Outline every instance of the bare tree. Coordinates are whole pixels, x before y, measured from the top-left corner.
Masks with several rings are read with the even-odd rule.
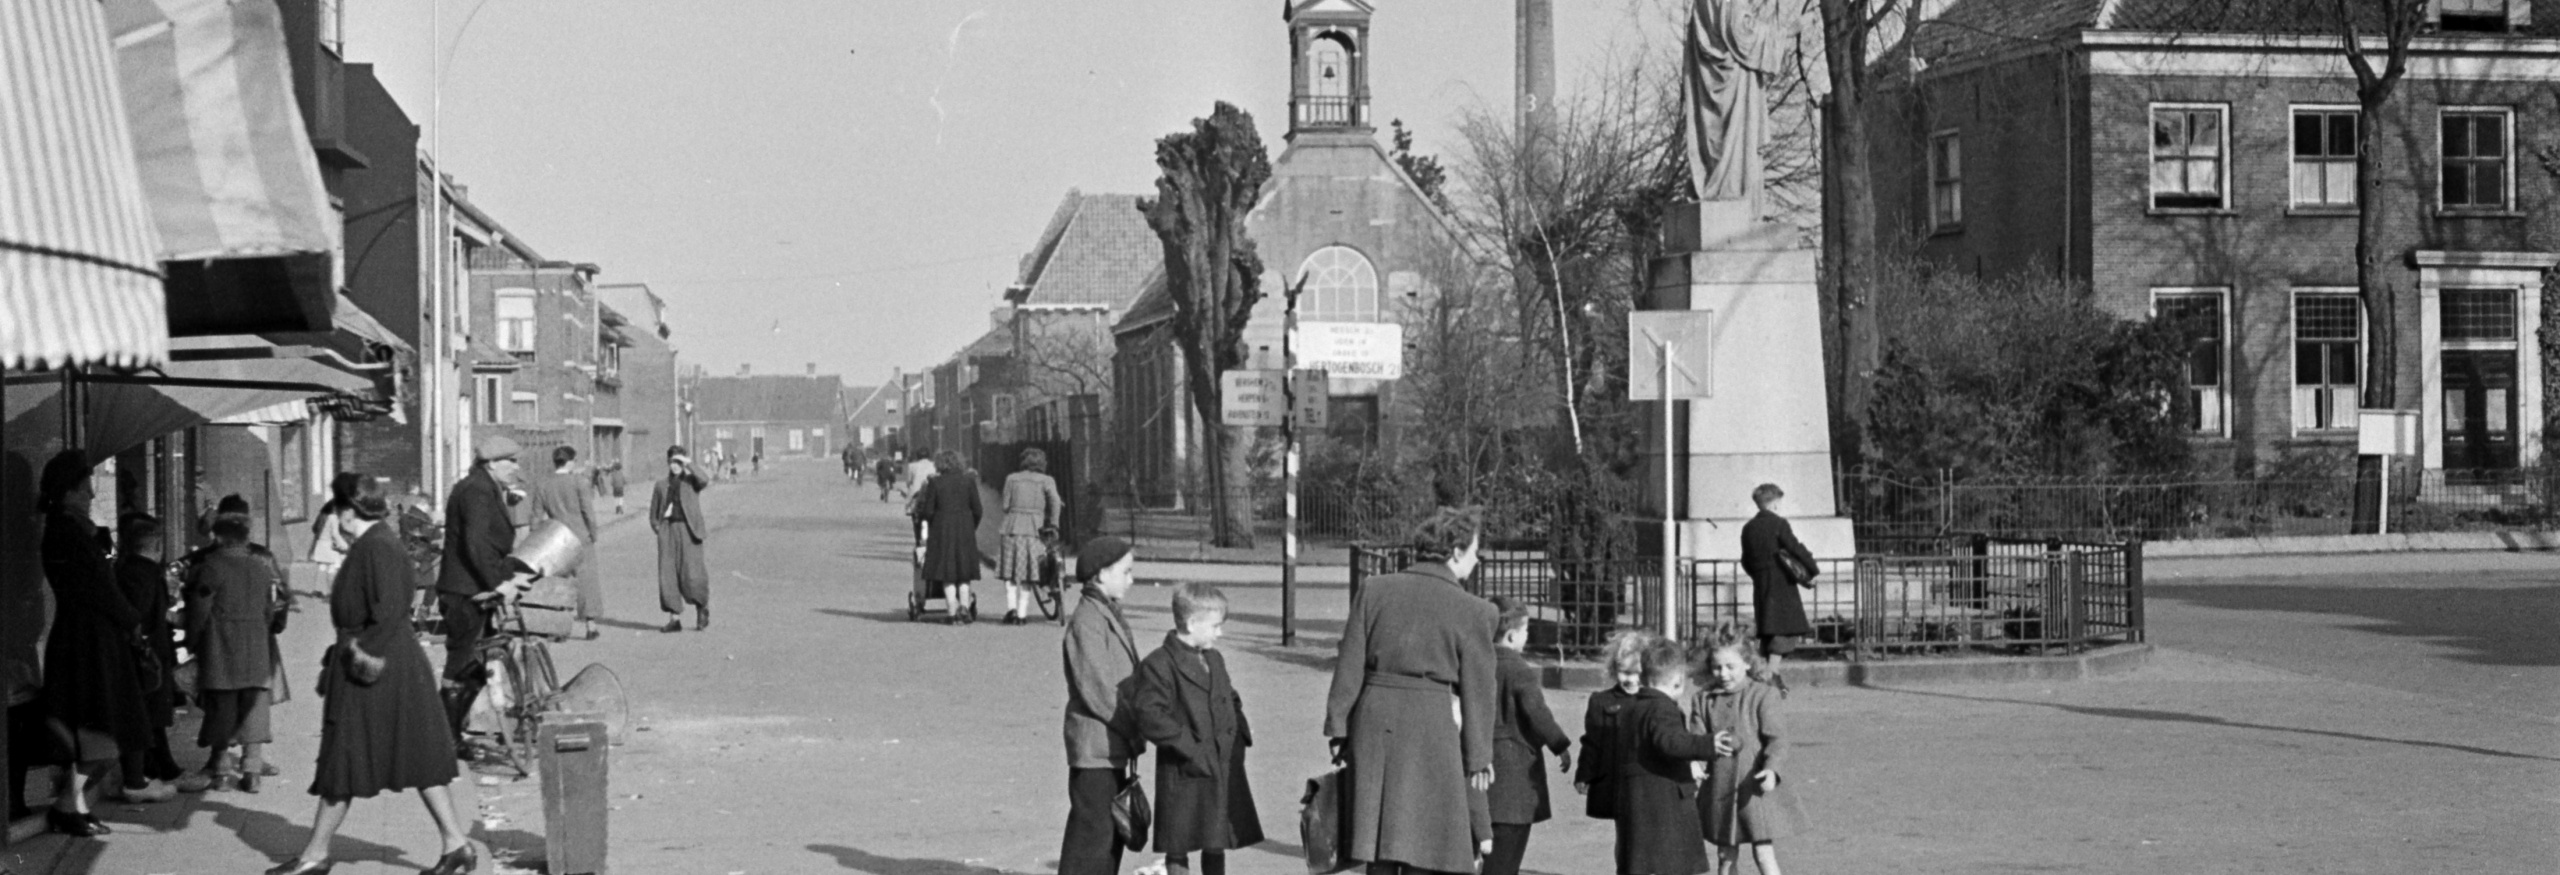
[[[1262,263],[1246,231],[1246,220],[1272,168],[1250,114],[1220,100],[1209,117],[1194,120],[1192,130],[1168,135],[1156,141],[1156,160],[1162,172],[1156,183],[1157,197],[1138,200],[1137,206],[1164,245],[1167,290],[1175,307],[1173,332],[1184,353],[1183,366],[1193,406],[1200,418],[1213,515],[1213,542],[1220,547],[1253,546],[1250,492],[1251,430],[1219,426],[1221,374],[1246,362],[1248,349],[1242,335],[1259,298]]]
[[[1874,188],[1869,128],[1870,103],[1881,84],[1869,53],[1879,29],[1889,23],[1903,0],[1818,0],[1823,36],[1822,50],[1831,89],[1821,105],[1823,120],[1822,155],[1826,185],[1824,250],[1826,263],[1835,291],[1835,312],[1842,348],[1840,410],[1851,439],[1845,449],[1852,464],[1866,457],[1868,415],[1882,352],[1876,295],[1879,288],[1878,209]]]
[[[2385,201],[2380,151],[2382,118],[2407,71],[2409,46],[2427,20],[2428,0],[2330,0],[2331,13],[2348,63],[2355,74],[2359,109],[2356,125],[2357,203],[2359,207],[2355,251],[2360,296],[2372,330],[2361,403],[2368,408],[2397,407],[2397,314],[2393,267],[2385,264]],[[2383,43],[2382,65],[2378,70],[2366,44],[2368,27],[2378,30]]]

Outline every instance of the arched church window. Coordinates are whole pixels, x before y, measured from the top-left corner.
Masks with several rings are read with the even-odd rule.
[[[1310,255],[1302,264],[1298,274],[1306,283],[1299,302],[1299,318],[1304,321],[1377,322],[1380,317],[1378,278],[1373,264],[1358,251],[1345,246],[1328,246]]]

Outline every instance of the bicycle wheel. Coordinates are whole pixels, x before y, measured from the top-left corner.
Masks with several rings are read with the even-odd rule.
[[[528,636],[515,638],[513,680],[515,684],[509,749],[517,758],[518,771],[529,773],[542,715],[550,710],[559,693],[557,675],[546,644]]]
[[[1031,583],[1030,590],[1038,607],[1042,612],[1044,617],[1054,621],[1060,617],[1060,592],[1054,583],[1044,581]]]

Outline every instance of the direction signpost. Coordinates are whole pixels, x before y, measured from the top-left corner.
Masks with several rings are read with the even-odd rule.
[[[1629,400],[1657,400],[1661,403],[1662,457],[1661,557],[1662,571],[1662,632],[1668,639],[1679,637],[1675,609],[1679,602],[1676,569],[1674,401],[1712,397],[1712,311],[1640,311],[1629,314]]]
[[[1284,459],[1282,606],[1282,644],[1295,644],[1295,581],[1299,547],[1297,535],[1297,481],[1300,465],[1298,430],[1326,428],[1331,376],[1397,380],[1402,374],[1402,325],[1387,323],[1296,322],[1297,288],[1290,288],[1282,344],[1283,369],[1235,370],[1221,374],[1221,424],[1229,426],[1275,426],[1283,429]]]

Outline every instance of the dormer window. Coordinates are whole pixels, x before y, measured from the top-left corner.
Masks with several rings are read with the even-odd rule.
[[[2437,29],[2446,32],[2489,33],[2508,33],[2529,24],[2530,0],[2434,0]]]

